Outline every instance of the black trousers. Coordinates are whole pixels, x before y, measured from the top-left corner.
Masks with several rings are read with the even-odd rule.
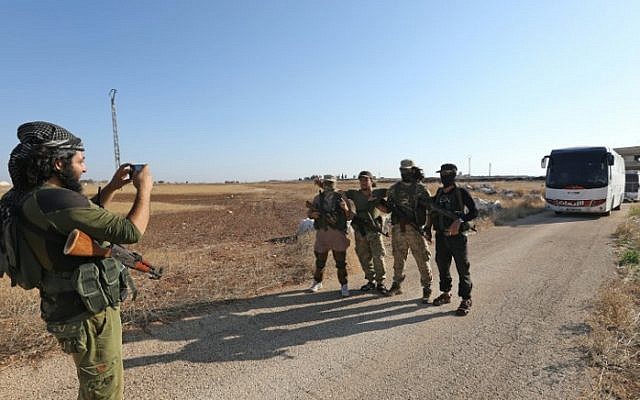
[[[436,233],[436,253],[435,257],[439,272],[440,282],[440,290],[443,292],[449,292],[452,288],[452,279],[450,271],[452,258],[455,262],[459,278],[458,295],[464,299],[471,298],[472,284],[470,274],[470,264],[468,260],[467,249],[467,236],[460,234],[453,236],[446,236],[441,233]]]
[[[338,281],[342,284],[347,284],[346,255],[346,251],[344,252],[332,251],[336,266],[337,270]],[[324,253],[314,252],[316,259],[316,269],[314,273],[314,280],[317,282],[322,282],[323,278],[324,270],[328,257],[328,252]]]

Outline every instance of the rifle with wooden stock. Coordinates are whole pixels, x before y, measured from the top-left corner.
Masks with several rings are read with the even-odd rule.
[[[150,279],[160,279],[163,274],[163,268],[154,266],[146,260],[138,253],[129,250],[118,244],[112,244],[107,247],[102,247],[91,237],[78,229],[74,229],[68,236],[63,252],[65,255],[85,257],[99,257],[104,258],[111,257],[116,259],[128,268],[142,272],[149,275]]]

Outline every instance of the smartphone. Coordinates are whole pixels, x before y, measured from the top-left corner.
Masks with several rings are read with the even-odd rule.
[[[140,172],[146,165],[147,164],[130,164],[131,172],[136,173]]]

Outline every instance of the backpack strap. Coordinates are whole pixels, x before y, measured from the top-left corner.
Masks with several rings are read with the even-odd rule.
[[[22,229],[37,235],[43,236],[47,241],[64,246],[67,240],[63,236],[42,228],[29,219],[23,212],[23,206],[27,197],[25,196],[18,204],[14,211],[13,221],[15,233],[15,242],[14,246],[16,267],[20,269],[21,263],[21,256],[20,251],[22,242],[30,248],[22,250],[32,253],[30,263],[34,264],[37,263],[39,267],[38,277],[33,280],[27,285],[33,287],[44,287],[50,293],[57,293],[74,291],[74,289],[69,276],[57,273],[53,274],[43,267],[41,262],[35,253],[31,250],[30,245],[22,235]],[[12,286],[18,283],[12,276]]]
[[[48,230],[43,229],[39,226],[33,222],[22,213],[21,207],[17,216],[17,220],[21,225],[29,231],[36,234],[44,236],[47,240],[56,243],[63,245],[66,243],[66,239],[60,235],[55,233]]]

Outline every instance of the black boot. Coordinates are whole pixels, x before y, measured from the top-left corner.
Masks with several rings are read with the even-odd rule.
[[[390,295],[397,295],[402,294],[401,286],[399,282],[396,282],[394,281],[391,287],[388,291]]]
[[[390,296],[391,294],[387,288],[385,287],[384,283],[381,282],[377,284],[376,289],[378,292],[379,293],[384,296]]]
[[[368,291],[372,290],[376,288],[375,283],[372,281],[368,281],[367,283],[360,288],[360,290],[365,292]]]

